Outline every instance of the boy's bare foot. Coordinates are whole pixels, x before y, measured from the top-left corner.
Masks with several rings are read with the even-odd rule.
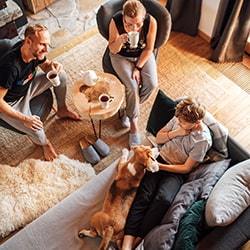
[[[46,145],[41,146],[43,147],[44,156],[46,161],[52,161],[56,158],[58,157],[58,156],[53,147],[52,145],[48,140],[48,144]]]
[[[80,115],[75,112],[68,110],[68,109],[65,105],[64,107],[60,107],[60,109],[58,106],[58,110],[57,113],[56,113],[59,118],[69,118],[74,120],[81,121],[83,119]]]

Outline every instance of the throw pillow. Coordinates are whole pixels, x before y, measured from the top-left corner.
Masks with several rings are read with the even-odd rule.
[[[212,133],[213,144],[207,154],[212,161],[218,161],[224,159],[228,157],[227,139],[228,137],[228,129],[226,128],[221,124],[207,111],[205,116],[203,120],[204,123],[208,126]]]
[[[150,113],[147,125],[146,130],[156,136],[157,132],[169,121],[172,119],[175,113],[175,108],[177,103],[165,95],[163,91],[159,89],[153,105]]]
[[[250,159],[244,161],[237,164],[229,169],[222,177],[215,186],[211,193],[206,205],[205,214],[206,221],[209,226],[225,226],[233,222],[250,204]]]
[[[178,231],[177,233],[175,242],[173,248],[175,250],[192,250],[194,249],[202,234],[203,229],[204,217],[204,213],[206,201],[205,199],[201,199],[203,200],[196,201],[191,207],[188,211],[183,217],[180,222]]]
[[[155,136],[160,129],[169,121],[172,119],[175,113],[175,108],[178,102],[178,101],[174,101],[164,94],[166,93],[159,89],[155,100],[150,113],[147,125],[146,130]],[[218,161],[224,159],[228,157],[227,141],[228,135],[228,130],[220,123],[207,111],[203,121],[208,126],[211,131],[213,142],[212,148],[208,151],[208,155],[212,161]],[[184,98],[179,98],[179,102],[181,100]]]

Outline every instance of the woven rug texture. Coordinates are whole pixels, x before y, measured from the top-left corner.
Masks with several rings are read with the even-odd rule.
[[[170,97],[174,99],[183,96],[193,96],[206,105],[207,109],[213,111],[219,102],[228,98],[233,98],[234,93],[227,87],[233,84],[229,79],[223,78],[223,82],[217,82],[208,75],[195,64],[183,55],[175,48],[168,43],[160,48],[158,60],[158,75],[159,87]],[[107,45],[107,41],[99,34],[95,34],[56,58],[59,61],[63,64],[68,76],[68,87],[67,102],[72,109],[75,109],[72,96],[72,88],[75,81],[80,77],[79,72],[90,69],[98,72],[102,72],[102,56]],[[85,161],[82,155],[79,144],[79,140],[83,137],[89,134],[93,134],[92,126],[89,120],[84,120],[80,122],[63,119],[57,119],[52,112],[49,120],[46,124],[46,134],[59,154],[64,154],[73,159],[81,161]],[[0,127],[1,136],[0,141],[1,148],[0,153],[0,158],[2,163],[12,165],[16,165],[21,161],[28,158],[34,158],[38,159],[42,158],[42,151],[40,147],[36,146],[25,136],[17,134]],[[118,114],[102,122],[102,139],[110,146],[111,150],[110,155],[104,158],[97,164],[94,167],[97,173],[101,171],[108,166],[121,155],[121,149],[128,146],[128,129],[121,128],[121,123]],[[140,134],[143,139],[147,121],[157,91],[157,89],[147,101],[141,105],[141,113],[139,119]],[[237,135],[242,127],[249,127],[249,95],[246,99],[246,110],[243,110],[240,127],[238,118],[230,117],[230,121],[235,127],[230,131],[233,135]],[[227,117],[231,107],[222,110],[222,113],[214,113],[215,117],[219,119],[223,124],[223,119]],[[96,120],[95,124],[98,128],[98,123]]]

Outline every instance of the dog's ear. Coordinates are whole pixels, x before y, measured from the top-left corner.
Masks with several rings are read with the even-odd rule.
[[[139,146],[131,146],[131,150],[132,150],[136,153],[138,153],[142,151],[142,146],[141,145]]]

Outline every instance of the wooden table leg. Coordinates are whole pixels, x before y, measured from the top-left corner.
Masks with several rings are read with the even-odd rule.
[[[91,117],[90,121],[91,120],[92,127],[94,132],[95,137],[98,138],[97,135],[94,123],[93,119]]]
[[[99,120],[99,138],[101,138],[101,120]]]
[[[92,118],[91,119],[90,118],[91,122],[94,134],[96,138],[101,138],[101,120],[99,120],[99,135],[97,135],[97,134],[94,122]]]

